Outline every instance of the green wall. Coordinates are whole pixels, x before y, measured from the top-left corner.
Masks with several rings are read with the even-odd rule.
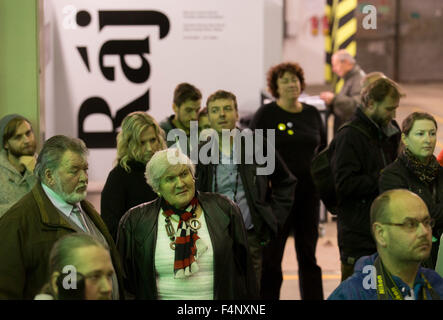
[[[28,118],[32,123],[36,137],[39,137],[39,76],[38,72],[39,68],[39,61],[38,54],[39,50],[38,39],[38,0],[0,0],[0,118],[9,113],[18,113]]]

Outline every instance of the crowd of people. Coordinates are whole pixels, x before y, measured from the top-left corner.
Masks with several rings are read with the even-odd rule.
[[[123,119],[117,138],[117,156],[101,193],[100,213],[86,200],[88,181],[88,150],[81,139],[59,135],[48,138],[37,155],[35,137],[30,121],[17,114],[6,115],[0,122],[0,299],[135,299],[212,300],[279,299],[283,278],[281,265],[286,242],[290,234],[294,236],[299,272],[301,298],[305,300],[323,300],[322,271],[316,260],[316,248],[318,239],[320,198],[311,170],[312,159],[328,146],[331,152],[330,164],[338,200],[337,226],[342,282],[328,299],[440,299],[443,295],[443,250],[440,246],[443,230],[443,170],[435,155],[437,123],[431,114],[415,112],[407,117],[400,128],[394,118],[403,93],[396,83],[378,71],[366,75],[349,53],[341,49],[332,56],[333,71],[345,81],[339,93],[324,92],[320,95],[329,111],[335,116],[334,137],[328,145],[324,121],[316,107],[300,102],[298,98],[305,88],[304,71],[298,63],[282,63],[272,67],[267,74],[268,88],[275,100],[258,108],[247,129],[238,129],[239,109],[235,93],[219,90],[209,95],[202,109],[202,92],[192,84],[182,83],[175,88],[172,106],[174,113],[159,123],[148,112],[132,112]],[[195,124],[197,120],[201,139],[196,146],[190,137]],[[206,158],[195,162],[191,155],[195,149],[207,151]],[[272,166],[264,167],[261,155],[271,155]]]

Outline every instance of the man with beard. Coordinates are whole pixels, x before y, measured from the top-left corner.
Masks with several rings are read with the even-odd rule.
[[[156,199],[157,195],[146,182],[144,174],[146,165],[155,152],[166,148],[164,132],[153,118],[145,112],[137,111],[126,116],[122,122],[121,129],[117,137],[117,154],[116,165],[109,174],[106,182],[101,194],[101,216],[108,228],[114,240],[116,240],[119,221],[126,211],[137,205]]]
[[[376,198],[372,204],[370,209],[371,231],[377,246],[377,253],[360,258],[356,265],[354,274],[340,285],[330,296],[328,300],[440,300],[443,295],[443,279],[433,270],[421,267],[420,264],[430,256],[432,242],[432,228],[435,222],[430,216],[426,204],[420,197],[406,189],[394,189],[385,192]]]
[[[12,114],[4,117],[0,120],[0,217],[18,200],[31,190],[36,181],[35,177],[32,172],[24,163],[23,158],[27,156],[33,158],[36,150],[36,143],[31,124],[26,118],[16,114]]]
[[[173,106],[174,114],[168,117],[161,122],[160,123],[160,127],[165,131],[168,147],[170,147],[176,143],[178,144],[180,137],[176,131],[168,140],[168,133],[174,129],[181,129],[188,139],[186,148],[180,144],[179,145],[183,152],[189,156],[189,152],[190,148],[189,144],[190,128],[190,121],[198,121],[198,113],[200,109],[202,96],[200,90],[194,86],[188,83],[181,83],[174,89]]]
[[[56,241],[64,235],[76,232],[85,233],[94,237],[104,245],[110,252],[116,273],[113,279],[113,298],[122,297],[121,268],[115,245],[103,221],[90,203],[84,200],[87,193],[88,175],[87,148],[81,140],[60,135],[51,138],[46,141],[38,157],[34,172],[37,177],[38,181],[32,190],[10,208],[0,220],[0,299],[33,299],[48,279],[48,260],[51,248]]]
[[[400,138],[399,126],[394,120],[401,96],[397,84],[387,78],[380,78],[367,86],[362,92],[362,106],[358,108],[349,124],[340,129],[330,146],[331,156],[330,160],[338,199],[338,214],[337,218],[338,238],[342,270],[342,281],[353,274],[355,262],[362,256],[369,255],[376,252],[375,244],[370,232],[369,211],[371,203],[379,195],[378,181],[381,170],[396,159]]]

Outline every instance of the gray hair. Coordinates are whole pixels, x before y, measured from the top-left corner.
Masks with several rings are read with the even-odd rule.
[[[88,150],[85,144],[81,139],[73,138],[62,135],[57,135],[52,137],[45,142],[41,151],[39,154],[34,171],[34,173],[41,181],[45,181],[45,174],[46,168],[53,172],[57,169],[65,152],[69,150],[73,152],[81,155],[85,157],[88,155]]]
[[[333,55],[336,56],[339,61],[342,62],[346,61],[352,64],[355,64],[356,62],[355,58],[347,51],[345,49],[341,49],[334,53]]]
[[[163,150],[156,152],[147,164],[145,172],[145,177],[147,182],[156,193],[160,193],[159,192],[160,181],[162,177],[171,167],[182,164],[188,167],[193,177],[195,176],[195,166],[188,157],[177,148],[171,148],[169,149]]]

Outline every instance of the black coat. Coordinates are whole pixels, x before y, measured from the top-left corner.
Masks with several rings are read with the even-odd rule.
[[[406,166],[402,160],[399,158],[383,170],[382,170],[379,182],[380,193],[393,189],[407,189],[417,194],[427,205],[430,215],[437,221],[433,231],[433,234],[439,239],[441,234],[438,230],[443,229],[443,168],[440,166],[437,178],[430,184],[423,182],[410,170]]]
[[[379,195],[378,180],[381,170],[396,159],[400,138],[400,131],[396,122],[392,121],[390,125],[390,135],[388,136],[365,115],[358,107],[352,120],[353,124],[364,130],[365,134],[354,128],[349,126],[339,130],[332,144],[331,166],[334,176],[339,203],[338,224],[338,241],[342,260],[352,257],[356,258],[376,252],[375,244],[370,231],[369,214],[371,203]]]
[[[204,212],[213,248],[214,266],[214,299],[218,300],[229,299],[254,299],[258,297],[258,292],[249,252],[245,229],[241,214],[237,206],[224,196],[212,193],[198,193],[198,200]],[[157,226],[160,207],[160,199],[134,207],[124,215],[119,226],[117,246],[120,253],[125,274],[125,287],[127,291],[135,295],[135,298],[148,300],[157,299],[156,275],[155,266],[155,252],[157,236]]]
[[[294,193],[297,180],[291,173],[276,151],[272,150],[275,154],[275,169],[273,173],[269,175],[257,175],[257,168],[259,167],[256,162],[249,164],[245,162],[245,140],[242,138],[242,161],[238,165],[238,170],[245,192],[248,205],[252,218],[255,230],[261,241],[266,243],[274,237],[285,222],[288,217],[294,201]],[[213,181],[214,177],[214,164],[203,164],[199,162],[196,169],[196,186],[197,190],[207,192],[212,192]],[[266,148],[263,154],[269,154]]]
[[[113,168],[109,174],[106,182],[101,194],[101,217],[106,224],[114,240],[116,241],[118,225],[121,218],[129,209],[140,204],[154,200],[158,196],[147,183],[144,175],[145,169],[145,164],[131,160],[128,164],[131,169],[130,173],[126,171],[119,165]]]

